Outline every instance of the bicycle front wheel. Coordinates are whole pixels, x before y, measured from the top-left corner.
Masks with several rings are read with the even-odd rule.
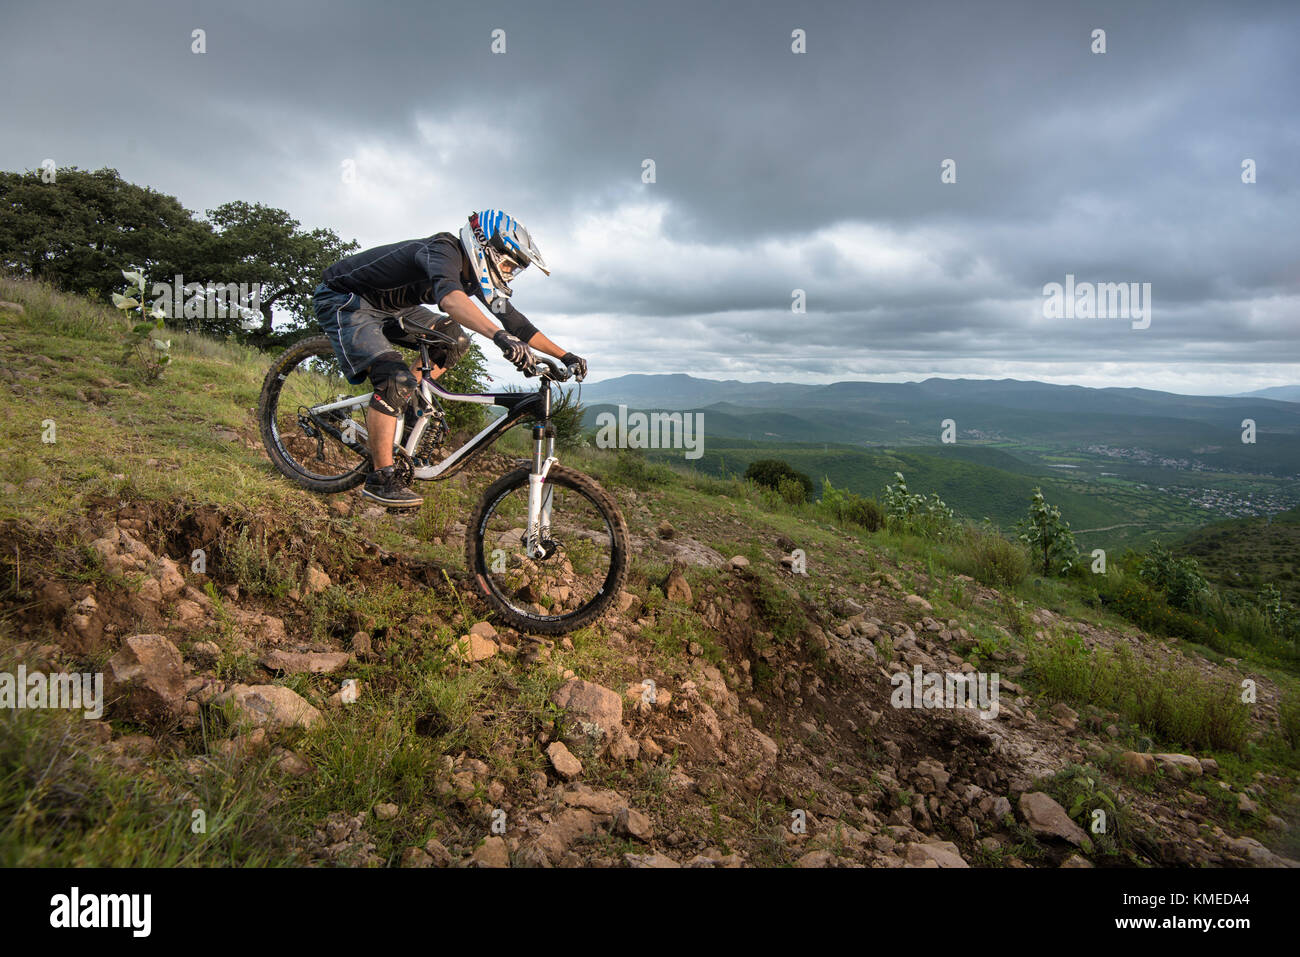
[[[529,469],[523,468],[508,473],[487,489],[468,524],[465,549],[468,568],[484,598],[506,624],[522,632],[547,635],[562,635],[595,621],[607,610],[626,583],[629,558],[627,525],[612,496],[590,477],[558,465],[551,468],[542,487],[550,493],[550,526],[542,538],[547,554],[539,559],[524,553],[528,508]]]

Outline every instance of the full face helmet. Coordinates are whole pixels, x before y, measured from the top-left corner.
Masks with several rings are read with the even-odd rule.
[[[489,209],[469,214],[467,223],[460,231],[461,243],[481,288],[485,302],[491,307],[496,301],[508,299],[512,293],[509,282],[526,267],[534,264],[548,276],[550,271],[527,229],[511,217],[499,210]]]

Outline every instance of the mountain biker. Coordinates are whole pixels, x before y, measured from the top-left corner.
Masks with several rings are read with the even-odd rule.
[[[447,336],[447,346],[431,351],[432,375],[435,379],[464,356],[470,341],[458,326],[489,337],[520,372],[534,372],[535,363],[528,346],[560,360],[579,382],[587,375],[586,360],[557,346],[510,303],[510,281],[532,263],[547,275],[551,273],[529,233],[520,223],[497,209],[471,213],[458,236],[448,232],[360,251],[328,267],[313,297],[316,320],[333,345],[344,374],[354,386],[369,377],[374,390],[365,419],[373,469],[364,482],[362,496],[389,507],[416,508],[423,501],[393,468],[393,444],[397,420],[419,387],[419,368],[407,367],[394,345],[414,346],[400,325],[408,317]],[[501,329],[472,303],[469,296],[477,297],[499,319]],[[434,304],[447,316],[434,322],[424,304]]]

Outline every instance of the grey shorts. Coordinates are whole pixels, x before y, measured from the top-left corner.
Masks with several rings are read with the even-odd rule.
[[[378,310],[360,295],[341,293],[323,284],[314,291],[313,302],[316,319],[333,346],[344,374],[353,385],[364,381],[371,365],[380,358],[402,359],[394,347],[418,348],[418,342],[402,329],[401,319],[409,318],[442,333],[448,341],[442,346],[430,346],[432,364],[448,368],[460,360],[469,349],[470,341],[460,325],[448,317],[439,316],[420,306],[389,312]]]

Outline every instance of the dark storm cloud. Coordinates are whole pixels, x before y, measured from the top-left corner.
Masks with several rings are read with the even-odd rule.
[[[516,212],[541,236],[556,275],[521,279],[518,303],[561,341],[592,353],[598,378],[655,364],[681,371],[772,377],[762,355],[784,356],[800,374],[817,378],[902,371],[982,374],[994,360],[1023,374],[1097,376],[1101,361],[1137,362],[1184,382],[1190,363],[1206,363],[1207,392],[1233,367],[1229,389],[1254,387],[1262,363],[1300,363],[1294,327],[1300,272],[1293,225],[1300,211],[1295,175],[1300,9],[1293,4],[782,3],[502,4],[222,3],[176,4],[41,3],[4,12],[0,165],[32,169],[46,157],[90,168],[108,164],[201,210],[234,198],[263,201],[370,244],[451,227],[471,206],[498,205]],[[1047,323],[1041,316],[1042,287],[1070,273],[1082,281],[1151,282],[1156,311],[1151,328],[1139,333],[1114,320]],[[355,160],[363,182],[349,191],[339,186],[339,164]],[[807,30],[807,54],[790,53],[792,29]],[[507,54],[488,52],[494,28],[506,29]],[[1242,185],[1240,163],[1255,159],[1260,182]],[[1089,52],[1092,29],[1106,29],[1107,53]],[[808,313],[789,312],[793,289],[807,292]],[[190,53],[193,29],[206,30],[207,54]],[[940,183],[942,160],[957,162],[957,183]],[[656,183],[641,183],[641,162],[655,160]],[[1300,379],[1296,365],[1271,374]]]

